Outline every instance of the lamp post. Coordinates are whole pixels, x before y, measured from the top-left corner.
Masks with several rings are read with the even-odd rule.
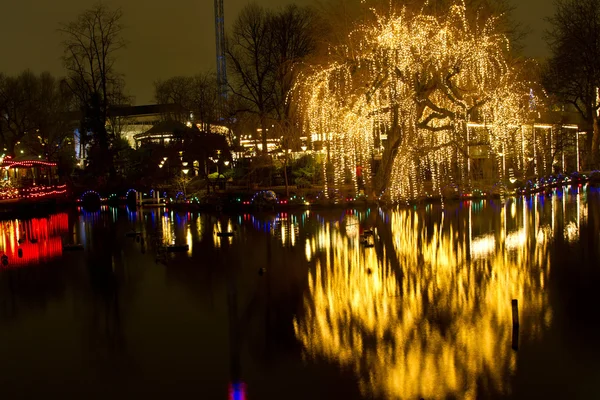
[[[219,162],[218,158],[215,158],[211,156],[210,155],[209,160],[212,162],[216,165],[217,171],[217,179],[219,175],[219,165],[218,160]]]
[[[184,197],[184,199],[188,199],[187,198],[186,188],[188,180],[187,179],[187,174],[189,173],[189,169],[184,167],[181,171],[182,173],[181,180],[181,184]]]
[[[576,169],[578,173],[580,170],[580,163],[579,144],[579,135],[583,135],[587,133],[584,132],[576,132]]]
[[[163,168],[166,163],[167,165],[167,171],[165,180],[165,184],[168,184],[169,168],[168,161],[168,157],[163,157],[163,159],[159,164],[159,168]]]

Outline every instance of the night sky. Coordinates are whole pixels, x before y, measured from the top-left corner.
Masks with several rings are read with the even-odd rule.
[[[215,70],[214,0],[105,0],[111,7],[120,6],[124,11],[125,36],[129,46],[119,54],[118,70],[125,74],[127,92],[135,97],[135,105],[153,103],[153,81],[177,75],[189,75],[208,70]],[[65,75],[60,60],[62,52],[60,45],[60,35],[56,32],[59,22],[68,22],[74,19],[79,13],[97,2],[96,0],[0,0],[2,19],[0,26],[0,72],[7,74],[16,74],[28,68],[37,73],[47,71],[58,76]],[[552,0],[512,0],[517,7],[515,16],[518,21],[529,28],[531,32],[525,42],[525,55],[539,57],[548,54],[542,37],[545,26],[544,18],[552,14]],[[226,30],[248,0],[224,0]],[[312,4],[314,0],[254,0],[260,5],[276,7],[294,2],[300,5]]]

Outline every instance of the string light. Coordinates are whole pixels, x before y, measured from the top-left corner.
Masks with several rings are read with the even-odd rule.
[[[93,190],[87,190],[82,194],[78,200],[80,202],[81,202],[88,196],[98,197],[96,198],[101,201],[103,200],[103,199],[98,192],[97,192]]]
[[[27,188],[15,188],[11,187],[0,191],[0,200],[10,200],[40,198],[50,197],[66,193],[66,185],[56,185],[38,186]]]
[[[39,161],[35,160],[19,161],[13,161],[7,160],[5,159],[2,163],[2,167],[6,167],[6,166],[14,168],[19,167],[28,167],[39,166],[50,167],[54,167],[58,164],[51,162]]]

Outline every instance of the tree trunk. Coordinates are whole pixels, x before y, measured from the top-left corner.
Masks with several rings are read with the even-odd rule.
[[[288,159],[286,154],[284,161],[284,172],[285,188],[286,198],[289,198],[289,188],[287,170]]]
[[[388,144],[389,149],[386,149],[382,158],[382,164],[379,169],[377,176],[377,181],[375,185],[376,193],[380,194],[387,189],[391,179],[392,170],[393,170],[394,161],[397,155],[399,146],[401,142],[400,137],[397,137],[392,145]]]
[[[262,152],[265,156],[268,155],[267,140],[267,127],[266,118],[264,114],[261,114],[260,120],[261,128],[261,134]]]
[[[391,129],[388,133],[388,142],[387,147],[384,151],[381,162],[373,187],[376,195],[380,194],[385,190],[386,190],[390,181],[395,158],[396,158],[401,140],[401,130],[399,124],[398,108],[396,107],[393,111],[393,125]]]

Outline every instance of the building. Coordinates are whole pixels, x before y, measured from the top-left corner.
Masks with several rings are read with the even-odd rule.
[[[173,130],[166,129],[163,122],[168,121],[174,124],[176,120],[186,122],[177,122],[178,127],[172,126],[171,128],[178,129],[182,126],[190,127],[194,124],[201,130],[205,124],[195,122],[193,113],[176,104],[156,104],[152,105],[131,106],[127,105],[113,107],[109,111],[106,126],[108,131],[119,135],[127,141],[131,147],[135,148],[147,140],[168,143],[172,136]],[[76,157],[80,161],[86,157],[86,145],[81,139],[81,133],[75,128],[74,137],[74,142]],[[210,125],[211,132],[225,135],[229,141],[231,131],[227,127],[218,125]],[[70,117],[74,122],[80,120],[82,116],[80,112],[76,112]],[[147,138],[144,134],[148,134]]]

